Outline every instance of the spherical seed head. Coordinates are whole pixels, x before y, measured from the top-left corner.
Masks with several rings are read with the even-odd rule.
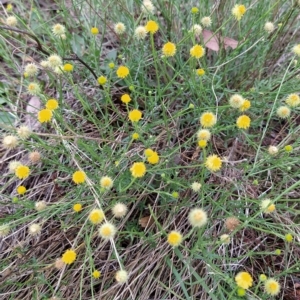
[[[251,121],[250,117],[249,117],[246,115],[241,115],[241,116],[237,118],[236,123],[237,127],[241,129],[248,129],[250,126]]]
[[[10,16],[6,18],[6,25],[14,27],[16,26],[18,22],[16,18],[17,17],[11,16]]]
[[[168,238],[167,240],[170,245],[174,247],[177,247],[182,241],[182,236],[180,232],[176,231],[172,231],[168,234]]]
[[[138,26],[135,30],[135,35],[134,33],[135,38],[139,40],[143,40],[145,39],[147,35],[147,31],[145,27],[143,26]]]
[[[117,73],[116,71],[118,77],[121,78],[126,78],[129,74],[129,69],[125,66],[120,66],[117,71]]]
[[[206,225],[208,219],[207,217],[207,213],[203,210],[199,208],[195,208],[191,210],[188,216],[189,223],[190,223],[192,227],[197,227],[199,228],[204,226],[205,225]]]
[[[22,165],[23,164],[19,161],[11,161],[8,166],[9,172],[10,173],[15,173],[15,171],[17,167]]]
[[[11,149],[15,148],[18,144],[18,138],[15,136],[8,135],[10,136],[5,136],[2,141],[2,146],[6,149]]]
[[[163,55],[165,55],[167,57],[171,57],[175,55],[176,51],[176,45],[174,43],[168,42],[163,46],[162,51]]]
[[[266,280],[264,284],[265,290],[266,293],[272,296],[275,296],[279,294],[281,287],[279,283],[279,282],[272,278],[270,278]]]
[[[130,111],[128,115],[129,120],[132,122],[138,122],[142,117],[142,112],[136,109],[135,109],[131,111]]]
[[[225,221],[225,226],[229,231],[233,231],[240,225],[240,221],[235,217],[228,217]]]
[[[230,97],[229,102],[230,106],[234,108],[239,108],[243,105],[244,99],[241,95],[237,94],[235,94]]]
[[[247,272],[239,272],[235,277],[236,284],[240,287],[244,289],[247,289],[252,286],[253,282],[253,279],[251,275]]]
[[[62,65],[62,61],[61,57],[55,54],[51,55],[50,55],[47,60],[49,64],[50,67],[54,69],[57,67],[61,66]]]
[[[275,212],[276,207],[274,203],[272,203],[271,199],[265,199],[261,201],[260,206],[261,210],[266,214],[269,214],[273,212],[274,210]]]
[[[222,234],[220,237],[220,241],[224,244],[229,244],[230,242],[230,236],[227,234]]]
[[[296,107],[300,105],[300,97],[296,94],[292,94],[288,95],[288,96],[286,100],[286,104],[290,106],[291,107]]]
[[[212,23],[211,18],[209,17],[203,17],[201,20],[202,25],[205,27],[210,27]]]
[[[40,225],[38,224],[32,224],[28,227],[28,231],[30,235],[35,236],[40,234],[41,233],[41,229],[42,229]]]
[[[198,140],[202,140],[209,141],[211,137],[211,132],[209,130],[205,129],[200,129],[197,133],[197,138]]]
[[[77,256],[75,251],[71,249],[70,250],[66,250],[62,256],[62,261],[66,264],[71,264],[75,261],[76,257]]]
[[[131,100],[130,96],[127,94],[123,94],[121,97],[121,101],[126,104],[130,102]]]
[[[44,60],[40,62],[40,65],[44,68],[49,68],[50,66],[48,61],[46,60]]]
[[[201,184],[198,182],[193,182],[191,186],[191,188],[194,192],[198,192],[201,188]]]
[[[97,35],[99,32],[98,28],[96,27],[92,27],[91,30],[90,30],[93,35]]]
[[[17,130],[17,132],[20,138],[24,139],[25,140],[30,136],[31,132],[30,128],[27,126],[20,126]]]
[[[123,34],[125,32],[126,28],[124,24],[125,23],[120,22],[116,24],[115,24],[114,28],[115,32],[119,35]]]
[[[32,95],[38,95],[41,91],[39,84],[35,83],[36,82],[33,82],[29,83],[29,84],[27,88],[27,92]]]
[[[141,7],[141,11],[146,14],[154,14],[155,10],[155,8],[153,4],[150,0],[144,0]]]
[[[26,74],[27,72],[28,76],[33,76],[37,75],[38,71],[38,69],[36,65],[32,63],[30,63],[26,65],[24,70]]]
[[[125,283],[128,279],[128,272],[124,270],[120,270],[116,272],[115,277],[116,281],[119,283]]]
[[[90,212],[89,217],[89,219],[91,223],[96,224],[97,224],[101,223],[104,219],[104,212],[100,209],[94,209]]]
[[[243,5],[239,5],[237,4],[233,7],[232,12],[233,16],[237,19],[236,20],[240,21],[244,14],[245,14],[246,10],[245,6]]]
[[[159,30],[159,26],[155,21],[151,20],[149,20],[145,26],[146,31],[152,34],[154,34]]]
[[[42,123],[48,122],[51,121],[53,114],[51,110],[49,109],[43,109],[38,112],[38,116],[37,117],[39,122]]]
[[[207,157],[205,162],[205,166],[209,171],[214,172],[215,172],[221,169],[222,165],[222,161],[221,158],[214,154]]]
[[[113,186],[113,182],[112,178],[107,176],[103,176],[100,180],[100,184],[102,188],[109,189]]]
[[[144,163],[142,162],[135,162],[130,169],[132,176],[136,178],[143,177],[145,175],[146,171],[146,167]]]
[[[279,150],[276,146],[269,146],[268,151],[270,155],[274,156],[278,154]]]
[[[114,217],[119,218],[121,218],[125,216],[128,210],[127,206],[125,204],[121,203],[118,203],[114,205],[112,209],[112,214],[113,212]]]
[[[264,30],[268,33],[270,34],[271,33],[275,30],[275,27],[273,23],[271,22],[266,22],[264,26]]]
[[[41,211],[45,209],[47,207],[47,203],[44,201],[39,201],[35,203],[35,208],[37,211]]]
[[[280,106],[277,110],[276,112],[278,116],[279,117],[283,119],[285,119],[289,117],[291,112],[290,108],[287,106]]]
[[[190,50],[190,54],[191,56],[196,58],[197,59],[198,59],[204,56],[205,54],[205,49],[200,45],[197,45],[193,46]]]
[[[15,170],[15,175],[20,179],[25,179],[29,176],[30,172],[30,171],[29,167],[24,165],[22,165],[18,166]]]
[[[192,33],[197,36],[198,36],[202,33],[202,29],[201,25],[197,24],[195,24],[191,27],[190,32]]]
[[[82,171],[77,171],[73,173],[72,178],[73,182],[77,184],[80,184],[85,182],[86,178],[86,174]]]
[[[54,68],[54,72],[59,75],[63,74],[63,66],[61,65],[59,66],[58,66]]]
[[[216,116],[211,112],[205,112],[201,115],[200,119],[200,123],[204,128],[208,128],[212,127],[216,124],[217,120]]]
[[[151,164],[155,165],[155,164],[159,163],[160,158],[157,152],[155,151],[153,151],[153,154],[151,156],[147,157],[147,161]]]
[[[116,227],[112,224],[107,222],[100,226],[99,230],[98,228],[98,233],[101,238],[105,239],[109,239],[114,237],[116,233]]]
[[[54,264],[54,266],[57,270],[61,270],[65,265],[65,264],[62,259],[63,258],[60,258],[56,259],[56,260]]]
[[[9,224],[4,224],[0,225],[0,237],[2,238],[8,235],[10,231],[10,227]]]
[[[31,162],[31,163],[35,164],[39,162],[41,158],[41,154],[37,151],[32,151],[34,152],[29,153],[29,159]]]
[[[300,56],[300,44],[297,44],[299,45],[295,45],[292,49],[292,52],[298,56]]]
[[[59,106],[58,101],[55,99],[49,99],[46,103],[46,108],[50,110],[54,110],[58,108]]]
[[[55,36],[62,36],[60,35],[65,34],[65,27],[63,25],[59,24],[55,24],[52,28],[52,31]]]

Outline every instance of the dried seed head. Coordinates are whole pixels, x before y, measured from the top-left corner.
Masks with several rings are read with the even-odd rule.
[[[229,231],[233,231],[240,225],[240,221],[235,217],[228,217],[225,221],[225,226]]]
[[[37,151],[32,151],[34,152],[29,153],[29,158],[31,162],[31,163],[35,164],[39,162],[41,158],[41,154]]]

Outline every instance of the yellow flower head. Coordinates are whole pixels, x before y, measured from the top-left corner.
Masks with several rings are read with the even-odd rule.
[[[151,156],[152,154],[153,156],[154,151],[152,149],[148,148],[146,149],[145,149],[144,153],[147,158]]]
[[[151,154],[148,158],[147,156],[147,160],[150,164],[154,164],[153,165],[158,163],[160,159],[158,153],[155,151],[153,151],[152,156]]]
[[[201,124],[204,128],[208,128],[212,127],[216,124],[217,120],[216,116],[211,112],[206,112],[202,114],[200,118],[200,122]]]
[[[40,123],[49,122],[52,118],[53,114],[51,110],[49,109],[43,109],[38,112],[38,119]]]
[[[193,14],[197,14],[199,11],[200,10],[196,7],[192,7],[191,12]]]
[[[295,45],[292,49],[292,52],[298,56],[300,56],[300,44],[297,44],[299,45]]]
[[[65,65],[64,63],[63,70],[63,71],[68,72],[72,72],[74,68],[72,64],[68,63],[66,63]]]
[[[174,43],[168,42],[163,46],[162,51],[163,55],[167,56],[165,57],[170,57],[175,55],[176,51],[176,45]]]
[[[96,279],[100,278],[101,274],[102,273],[97,270],[95,270],[94,272],[93,270],[92,276]]]
[[[269,199],[265,199],[261,201],[260,206],[261,209],[264,213],[269,214],[275,211],[276,207],[274,203]]]
[[[197,45],[193,46],[190,50],[190,54],[191,56],[196,58],[198,59],[204,56],[205,52],[205,49],[200,45]]]
[[[237,19],[236,20],[240,21],[244,14],[245,14],[246,10],[245,6],[243,5],[236,4],[233,8],[232,11],[233,16]]]
[[[284,148],[284,149],[286,152],[290,152],[293,151],[293,147],[290,145],[286,145]]]
[[[300,105],[300,97],[296,94],[292,94],[288,95],[288,96],[286,100],[286,104],[290,106],[291,107],[296,107]]]
[[[15,175],[20,179],[25,179],[29,176],[30,172],[30,170],[28,166],[23,165],[19,165],[15,170]]]
[[[21,195],[25,194],[27,190],[26,187],[21,185],[22,186],[18,186],[17,191],[18,194]]]
[[[216,155],[215,154],[207,157],[205,162],[205,166],[209,171],[214,172],[220,170],[222,166],[222,162],[220,158]]]
[[[120,66],[117,71],[117,73],[116,71],[118,77],[120,78],[124,78],[128,76],[129,74],[129,69],[125,66]]]
[[[285,240],[289,243],[291,243],[293,240],[293,235],[289,233],[285,235]]]
[[[104,85],[107,81],[107,78],[104,76],[100,76],[100,78],[99,76],[97,80],[100,85]]]
[[[103,176],[100,180],[100,184],[102,188],[109,189],[113,186],[113,181],[110,177],[106,176]]]
[[[247,115],[243,115],[239,117],[238,118],[236,122],[237,127],[241,129],[248,129],[250,126],[251,120]]]
[[[82,209],[82,205],[80,203],[76,203],[73,207],[73,210],[76,212],[80,212]]]
[[[188,220],[192,227],[197,227],[199,228],[203,226],[207,223],[208,218],[207,217],[207,213],[203,210],[199,208],[195,208],[191,210],[188,216]]]
[[[108,66],[110,69],[114,69],[115,65],[113,62],[110,62],[108,65]]]
[[[239,272],[235,277],[236,284],[240,287],[244,289],[247,289],[252,286],[253,282],[253,279],[251,275],[247,272]]]
[[[132,139],[135,140],[137,140],[139,138],[139,134],[135,132],[132,134]]]
[[[46,108],[50,110],[54,110],[58,108],[59,104],[58,106],[58,101],[55,99],[49,99],[46,104]]]
[[[146,25],[145,27],[146,31],[146,32],[150,32],[152,34],[156,33],[159,29],[159,28],[158,24],[154,21],[153,20],[149,20]]]
[[[116,233],[116,227],[112,224],[107,222],[100,226],[99,230],[98,231],[99,236],[104,239],[109,239],[114,237]]]
[[[260,274],[259,279],[259,280],[263,282],[267,280],[267,276],[264,274]]]
[[[130,96],[128,95],[130,94],[123,94],[121,97],[121,101],[126,104],[130,102],[131,100]]]
[[[13,9],[13,5],[9,3],[8,3],[6,7],[6,11],[9,12],[11,12]]]
[[[86,174],[82,171],[77,171],[73,173],[72,178],[73,182],[77,184],[84,183],[86,179]]]
[[[98,28],[96,27],[92,27],[90,31],[93,35],[97,35],[99,32]]]
[[[62,261],[66,264],[71,264],[75,261],[76,257],[76,252],[73,250],[66,250],[64,254],[62,256]]]
[[[143,177],[145,175],[146,171],[146,167],[144,163],[142,162],[135,162],[130,169],[132,176],[136,178]]]
[[[272,278],[269,278],[269,279],[265,281],[264,286],[265,286],[265,290],[268,295],[275,296],[279,294],[281,287],[279,283],[279,282]]]
[[[135,109],[131,111],[130,111],[128,116],[130,121],[133,122],[138,122],[142,117],[142,112],[136,109]]]
[[[244,100],[242,104],[239,108],[239,110],[243,112],[244,111],[248,110],[251,106],[251,102],[249,100],[245,99]]]
[[[176,231],[171,231],[168,235],[168,236],[167,240],[170,245],[174,247],[177,247],[181,243],[183,238],[180,232]]]
[[[89,216],[89,220],[94,224],[98,224],[102,222],[104,218],[104,212],[100,209],[94,209],[90,212]]]
[[[207,145],[207,141],[205,140],[199,140],[198,142],[198,146],[201,148],[205,148]]]
[[[290,108],[287,106],[280,106],[277,110],[276,112],[278,116],[279,117],[283,119],[285,119],[289,117],[291,112]]]
[[[201,77],[205,75],[205,70],[201,68],[199,69],[197,69],[196,72],[199,77]]]
[[[32,95],[37,95],[39,94],[41,90],[39,84],[32,82],[28,85],[27,89],[28,93]]]
[[[240,287],[237,289],[237,295],[240,297],[242,297],[246,295],[246,290]]]

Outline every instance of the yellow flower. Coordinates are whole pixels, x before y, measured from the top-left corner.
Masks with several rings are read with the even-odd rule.
[[[100,78],[99,76],[97,80],[100,85],[104,85],[107,81],[107,78],[104,76],[100,76]]]
[[[135,162],[130,169],[132,176],[136,178],[141,177],[143,177],[145,175],[146,171],[146,167],[144,163],[142,162]]]
[[[153,156],[154,151],[152,149],[148,148],[146,149],[145,149],[144,153],[147,158],[151,156],[152,154]]]
[[[15,175],[20,179],[25,179],[29,176],[30,172],[30,170],[28,166],[23,165],[19,165],[15,170]]]
[[[120,78],[124,78],[128,76],[129,74],[129,69],[125,66],[120,66],[117,71],[117,73],[116,71],[118,77]]]
[[[179,199],[179,193],[175,191],[173,192],[172,193],[172,197],[177,199],[178,197]]]
[[[64,64],[63,69],[65,72],[72,72],[74,67],[73,66],[73,65],[69,63],[65,63],[67,64]]]
[[[108,65],[110,69],[114,69],[115,65],[113,62],[110,62]]]
[[[261,209],[264,213],[269,214],[275,211],[276,207],[274,203],[269,199],[265,199],[261,201],[260,206]]]
[[[89,220],[94,224],[98,224],[102,222],[104,218],[104,212],[100,209],[94,209],[90,212],[89,216]]]
[[[207,217],[207,213],[203,210],[199,208],[195,208],[191,210],[188,216],[188,220],[192,227],[199,227],[199,228],[203,226],[207,223],[208,218]]]
[[[129,112],[129,116],[128,116],[131,122],[138,122],[142,117],[142,112],[136,109],[133,110]]]
[[[105,176],[101,178],[100,183],[101,187],[106,189],[110,189],[113,185],[113,181],[110,177],[106,176]]]
[[[145,27],[146,31],[147,32],[151,32],[149,33],[153,34],[157,32],[159,28],[158,24],[154,21],[153,20],[149,20],[146,25]]]
[[[190,54],[191,56],[196,58],[198,59],[204,56],[205,52],[205,49],[200,45],[197,45],[193,46],[190,50]]]
[[[292,94],[288,95],[288,96],[285,102],[287,102],[285,103],[291,107],[296,107],[300,105],[300,97],[296,94]]]
[[[205,129],[200,129],[197,133],[197,138],[198,140],[202,140],[209,141],[211,137],[211,134],[209,130]]]
[[[245,99],[244,100],[242,104],[239,108],[240,111],[244,111],[248,110],[251,106],[251,102],[249,100]]]
[[[80,212],[82,209],[82,205],[80,203],[76,203],[73,207],[73,210],[76,212]]]
[[[101,238],[105,239],[109,239],[114,237],[116,233],[116,227],[112,224],[107,222],[100,226],[99,230],[98,228],[98,233]]]
[[[207,141],[205,140],[199,140],[198,142],[198,146],[201,148],[205,148],[207,145]]]
[[[158,163],[160,158],[159,157],[158,153],[155,151],[153,151],[152,155],[147,158],[147,160],[150,164],[154,164],[153,165]]]
[[[276,110],[278,116],[283,119],[285,119],[289,117],[291,112],[290,108],[286,106],[280,106],[277,110],[277,112]]]
[[[58,108],[58,101],[55,99],[49,99],[46,104],[46,108],[50,110],[54,110]]]
[[[77,184],[84,183],[86,179],[86,174],[82,171],[77,171],[73,173],[72,178],[73,182]]]
[[[71,264],[75,261],[76,257],[76,252],[73,250],[66,250],[64,254],[62,256],[62,261],[66,264]]]
[[[290,152],[293,151],[293,147],[290,145],[286,145],[284,148],[284,149],[286,152]]]
[[[237,19],[236,20],[240,21],[244,14],[245,14],[246,10],[245,6],[243,5],[236,4],[233,8],[232,11],[233,16]]]
[[[295,55],[300,56],[300,44],[296,45],[295,45],[292,50],[294,54],[297,54]]]
[[[174,43],[168,42],[163,46],[162,51],[162,52],[166,57],[170,57],[175,55],[176,51],[176,45]]]
[[[25,194],[27,190],[26,187],[25,187],[21,185],[22,186],[18,186],[17,191],[18,194],[21,195]]]
[[[40,123],[49,122],[52,118],[53,114],[51,110],[49,109],[43,109],[38,112],[38,119]]]
[[[96,27],[92,27],[90,31],[93,35],[97,35],[99,32],[98,28]]]
[[[251,120],[247,115],[243,115],[239,117],[238,118],[236,122],[237,127],[241,129],[246,129],[250,127]]]
[[[8,5],[7,3],[6,10],[7,12],[11,12],[13,9],[13,5],[9,3]]]
[[[176,231],[172,231],[168,234],[168,238],[167,240],[170,245],[174,247],[179,246],[182,241],[182,236],[180,232]]]
[[[130,96],[127,94],[123,94],[121,97],[121,101],[126,104],[130,102],[131,100]]]
[[[208,156],[206,160],[205,165],[207,169],[213,172],[220,170],[222,166],[222,162],[220,158],[216,155],[215,154],[213,155]]]
[[[39,84],[33,82],[29,84],[27,88],[28,93],[32,95],[38,95],[40,92],[40,88]]]
[[[263,282],[267,280],[267,276],[264,274],[260,274],[259,279],[259,280]]]
[[[217,120],[216,116],[212,113],[210,112],[206,112],[202,114],[200,118],[200,122],[201,124],[204,128],[208,128],[212,127],[216,124]]]
[[[236,284],[240,287],[244,289],[247,289],[252,286],[253,280],[251,275],[247,272],[239,272],[235,277]]]
[[[264,284],[266,293],[272,296],[275,296],[279,294],[281,287],[279,283],[279,282],[272,278],[268,278],[270,279],[266,280]]]
[[[246,295],[246,290],[240,287],[237,289],[237,295],[240,297],[242,297]]]
[[[193,14],[197,14],[199,11],[200,10],[196,7],[192,7],[191,12]]]
[[[95,270],[94,272],[93,270],[92,276],[96,279],[100,278],[101,274],[102,273],[97,270]]]
[[[205,75],[205,70],[201,68],[199,69],[197,69],[196,72],[199,77],[200,75],[200,77]]]
[[[139,134],[135,132],[132,134],[132,139],[135,140],[137,140],[139,138]]]
[[[285,240],[289,243],[293,241],[293,237],[292,234],[289,233],[285,235]]]

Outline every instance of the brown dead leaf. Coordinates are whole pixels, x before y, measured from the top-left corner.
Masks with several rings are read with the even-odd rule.
[[[154,222],[154,218],[153,220],[152,216],[148,216],[141,218],[139,221],[139,225],[143,228],[150,227]]]
[[[237,47],[238,43],[238,41],[228,37],[220,37],[220,35],[219,34],[215,34],[211,31],[204,29],[203,32],[203,37],[205,46],[210,49],[217,52],[219,51],[220,44],[223,44],[225,49],[229,48],[230,46],[233,50],[234,49]],[[223,39],[223,43],[222,41]]]

